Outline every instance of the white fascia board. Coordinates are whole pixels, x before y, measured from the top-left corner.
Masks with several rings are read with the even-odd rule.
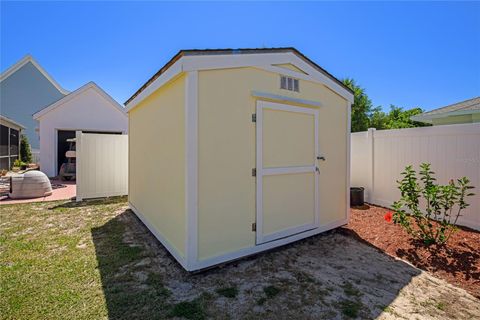
[[[348,101],[353,104],[354,102],[354,95],[350,91],[346,89],[335,81],[315,68],[293,53],[289,52],[288,55],[290,59],[289,63],[295,66],[304,71],[311,77],[319,81],[344,98]]]
[[[44,77],[60,92],[65,95],[69,94],[70,92],[61,87],[58,82],[56,82],[36,60],[30,55],[26,55],[26,56],[22,58],[22,59],[2,73],[0,76],[0,82],[6,79],[17,71],[30,61]]]
[[[131,101],[126,105],[126,112],[128,112],[136,106],[142,101],[149,96],[158,89],[179,75],[182,71],[182,58],[181,58],[171,66],[162,74],[150,84],[139,94]]]

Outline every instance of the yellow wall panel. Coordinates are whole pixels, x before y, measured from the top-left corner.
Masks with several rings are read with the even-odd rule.
[[[185,77],[184,75],[159,89],[129,112],[129,201],[181,255],[185,255],[186,224],[185,205],[185,122],[184,114]]]

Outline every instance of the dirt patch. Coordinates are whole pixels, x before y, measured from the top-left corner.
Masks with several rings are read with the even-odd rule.
[[[140,315],[138,309],[128,308],[128,301],[123,296],[128,293],[136,297],[163,294],[163,308],[156,316],[198,319],[342,319],[348,318],[411,319],[468,319],[480,317],[480,305],[478,300],[466,292],[428,274],[409,264],[388,255],[352,237],[333,231],[294,243],[275,250],[195,274],[184,271],[180,266],[134,215],[129,209],[92,233],[110,318],[135,318],[152,316],[146,301]],[[134,248],[142,249],[130,258],[122,255],[112,260],[112,243],[107,241],[107,235],[122,241],[125,246],[120,252]],[[122,233],[117,237],[111,233],[116,231]]]
[[[420,241],[415,240],[399,226],[385,221],[383,216],[390,210],[374,206],[368,206],[360,209],[352,209],[350,221],[346,229],[351,234],[392,255],[408,261],[419,268],[428,271],[437,277],[466,290],[480,299],[480,232],[465,228],[461,228],[451,236],[447,245],[437,246],[438,245],[426,246]]]

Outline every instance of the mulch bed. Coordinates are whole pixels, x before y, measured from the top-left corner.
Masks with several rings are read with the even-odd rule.
[[[419,268],[427,271],[439,278],[464,289],[476,297],[480,299],[480,232],[467,228],[462,227],[451,236],[446,246],[439,246],[435,245],[427,246],[420,241],[414,240],[401,226],[386,222],[383,216],[391,210],[379,207],[367,205],[351,209],[351,215],[349,224],[343,228],[343,231],[363,240],[389,254],[408,261]]]

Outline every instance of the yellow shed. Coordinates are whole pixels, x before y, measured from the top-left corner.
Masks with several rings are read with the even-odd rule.
[[[129,118],[129,205],[134,212],[187,271],[197,270],[290,243],[346,224],[349,216],[349,191],[350,107],[353,102],[353,93],[333,76],[292,47],[266,49],[210,50],[181,50],[126,102]]]

